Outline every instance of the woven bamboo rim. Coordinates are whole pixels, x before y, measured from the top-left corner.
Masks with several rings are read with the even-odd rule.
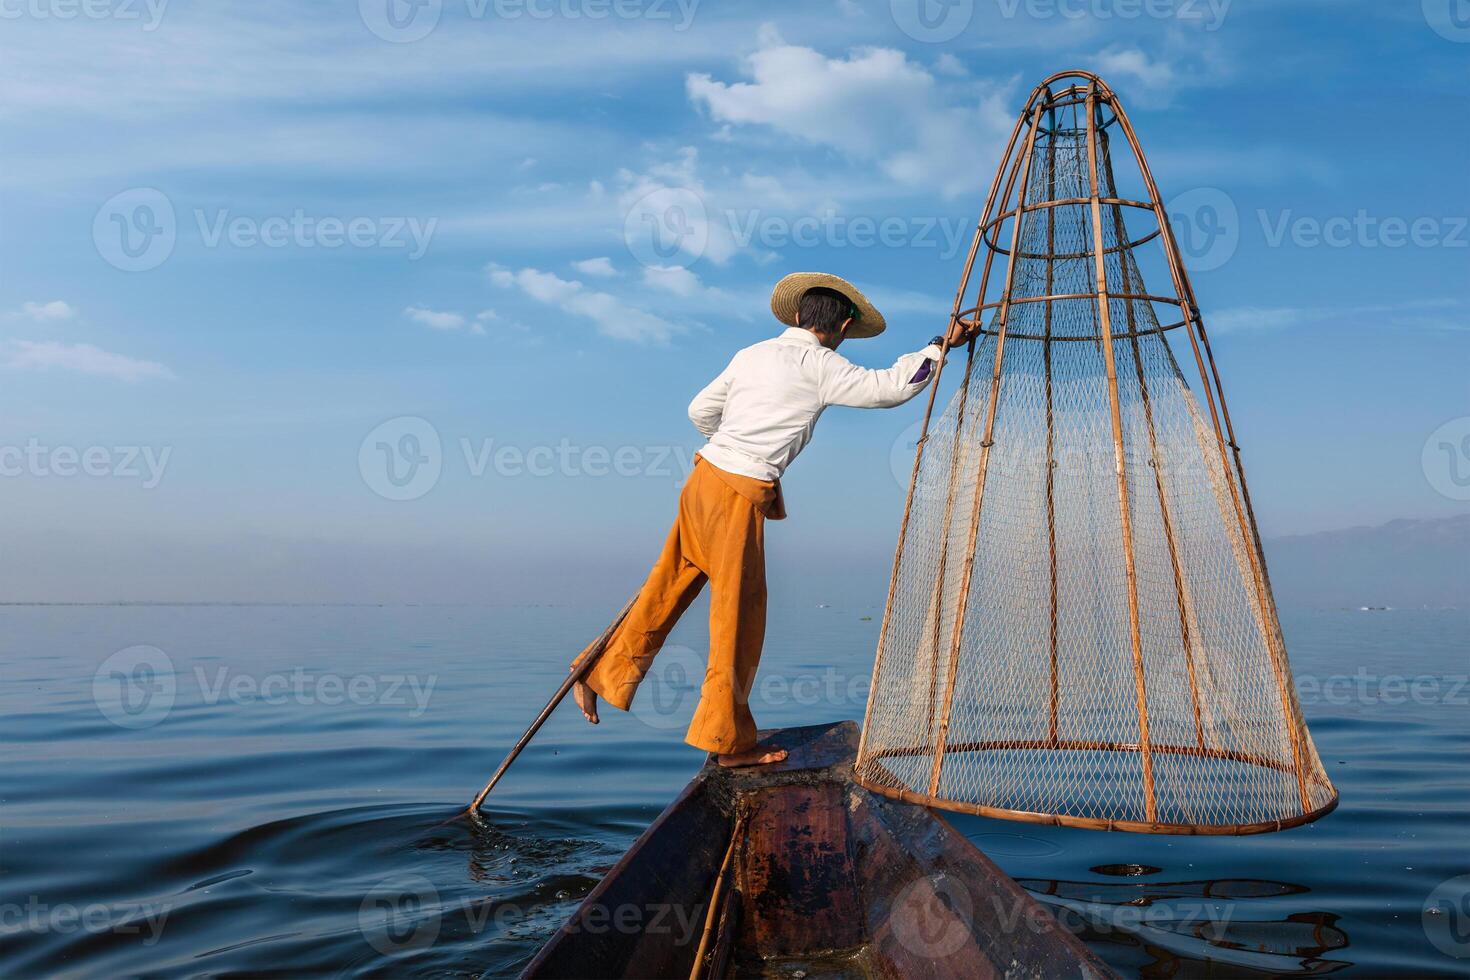
[[[1245,836],[1286,830],[1312,822],[1333,811],[1339,803],[1339,797],[1335,789],[1330,800],[1315,810],[1287,818],[1244,824],[1187,824],[1107,819],[1050,814],[962,803],[934,797],[854,776],[854,782],[870,792],[906,803],[971,815],[1043,825],[1084,829],[1184,836]]]

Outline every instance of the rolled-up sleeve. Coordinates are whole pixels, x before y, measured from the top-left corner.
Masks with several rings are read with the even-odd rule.
[[[719,428],[730,385],[730,367],[724,371],[694,397],[688,408],[688,415],[694,426],[705,439],[711,438]]]
[[[930,345],[923,350],[903,355],[888,369],[866,369],[853,364],[834,352],[828,354],[823,360],[820,384],[820,396],[824,404],[864,408],[887,408],[902,404],[921,392],[931,382],[933,371],[916,383],[911,381],[925,360],[941,361],[944,354],[938,345]]]

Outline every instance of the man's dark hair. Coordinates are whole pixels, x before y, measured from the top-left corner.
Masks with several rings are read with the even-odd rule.
[[[854,306],[848,298],[838,291],[824,287],[813,287],[804,292],[799,300],[798,309],[801,327],[824,333],[834,332],[847,318],[855,316]]]

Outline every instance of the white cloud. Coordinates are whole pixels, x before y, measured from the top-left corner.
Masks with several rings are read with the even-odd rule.
[[[703,287],[698,275],[687,268],[680,266],[649,266],[644,269],[643,279],[645,283],[655,288],[669,292],[679,296],[688,297],[698,294]]]
[[[493,329],[498,337],[514,337],[524,342],[539,343],[539,336],[534,335],[532,329],[518,320],[508,319],[492,309],[486,309],[477,314],[470,329],[472,333],[484,334]]]
[[[77,313],[76,309],[63,300],[54,300],[46,303],[29,301],[23,303],[18,315],[38,322],[59,321],[73,318]]]
[[[1300,308],[1282,307],[1261,307],[1243,306],[1224,309],[1204,317],[1206,329],[1210,334],[1222,334],[1253,330],[1270,330],[1281,329],[1319,318],[1321,311]]]
[[[132,382],[150,378],[174,378],[173,373],[162,364],[105,351],[91,344],[74,344],[17,340],[11,342],[0,354],[6,367],[25,370],[44,370],[53,368]]]
[[[461,329],[466,325],[466,319],[462,314],[455,312],[442,312],[420,307],[410,306],[403,311],[406,316],[414,322],[431,329],[447,331]]]
[[[969,73],[963,63],[955,56],[948,52],[944,52],[936,59],[935,66],[936,73],[953,77],[966,77]]]
[[[746,59],[746,70],[752,82],[723,83],[705,74],[690,74],[685,81],[690,100],[705,107],[717,122],[766,125],[803,139],[871,154],[878,152],[885,141],[884,127],[875,124],[875,117],[886,117],[932,95],[933,79],[898,50],[875,48],[841,59],[828,59],[812,48],[784,44],[777,38],[766,38],[776,43],[758,50]],[[869,110],[865,113],[851,111],[860,104]]]
[[[476,315],[475,320],[470,329],[472,333],[485,334],[488,329],[494,330],[498,336],[513,336],[532,343],[539,343],[539,337],[533,336],[531,328],[518,321],[505,318],[493,309],[485,309]]]
[[[800,209],[803,202],[787,181],[775,176],[746,172],[740,177],[739,188],[743,194],[753,200],[765,202],[770,206],[789,209]]]
[[[1161,40],[1162,52],[1151,54],[1136,46],[1113,45],[1094,55],[1092,59],[1097,71],[1121,90],[1126,105],[1132,100],[1145,107],[1168,107],[1176,94],[1185,89],[1216,84],[1231,74],[1228,60],[1216,49],[1191,45],[1182,35],[1170,34]]]
[[[686,91],[692,102],[705,108],[715,123],[768,126],[794,139],[831,147],[855,159],[875,160],[889,177],[914,187],[934,187],[947,197],[974,189],[993,165],[1000,144],[1013,122],[1008,89],[987,91],[943,85],[931,73],[896,49],[859,48],[844,58],[829,58],[811,48],[787,44],[770,32],[762,32],[762,47],[744,61],[749,81],[726,83],[698,73],[686,77]]]
[[[1206,329],[1212,335],[1253,331],[1265,331],[1330,324],[1335,327],[1409,330],[1460,331],[1470,328],[1470,321],[1460,300],[1446,298],[1429,298],[1398,303],[1359,305],[1342,308],[1318,307],[1273,307],[1245,306],[1226,308],[1213,313],[1206,311],[1203,317]]]
[[[1153,60],[1138,47],[1123,48],[1112,47],[1096,55],[1096,62],[1100,74],[1107,76],[1120,76],[1133,78],[1149,89],[1163,89],[1174,83],[1175,73],[1173,66],[1166,62]]]
[[[573,262],[571,266],[584,275],[603,278],[612,278],[618,274],[607,256],[603,256]]]
[[[501,288],[516,288],[534,300],[590,320],[601,334],[616,339],[642,343],[666,343],[676,334],[682,332],[682,328],[657,316],[630,306],[612,294],[589,290],[580,281],[563,279],[552,273],[526,267],[515,272],[492,263],[486,268],[492,283]]]

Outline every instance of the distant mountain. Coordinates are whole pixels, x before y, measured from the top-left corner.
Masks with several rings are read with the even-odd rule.
[[[1387,606],[1398,607],[1437,606],[1470,607],[1470,514],[1438,519],[1399,519],[1376,527],[1361,527],[1268,539],[1264,544],[1274,591],[1279,603],[1320,606]]]

